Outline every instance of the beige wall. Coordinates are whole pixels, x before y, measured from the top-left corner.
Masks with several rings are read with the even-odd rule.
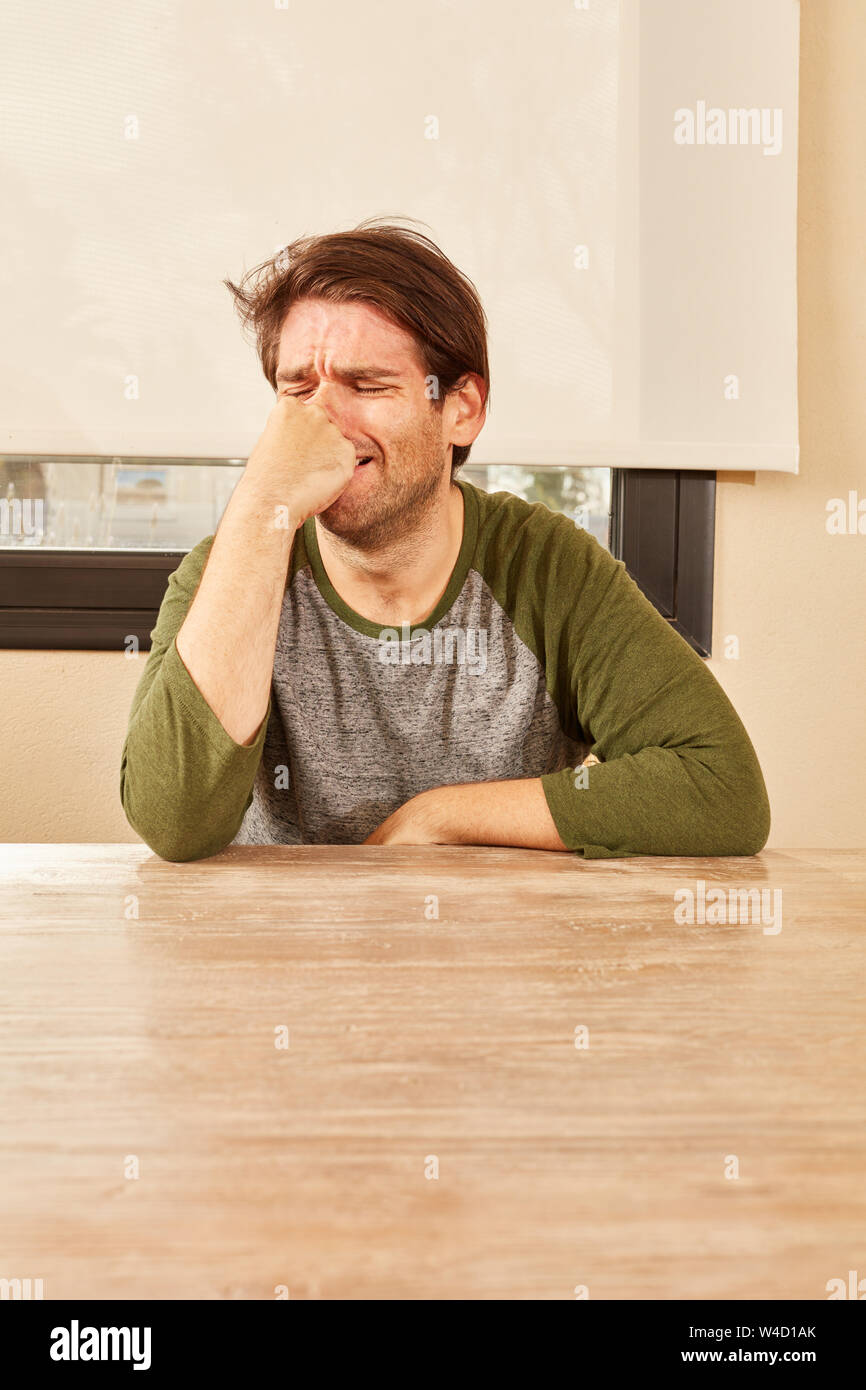
[[[716,529],[714,654],[710,667],[731,698],[756,745],[774,810],[770,847],[864,847],[866,835],[866,536],[829,536],[825,529],[826,501],[855,489],[866,499],[866,118],[866,7],[861,0],[803,0],[801,28],[799,234],[800,410],[801,474],[720,475]],[[2,766],[0,841],[136,841],[119,804],[119,762],[129,705],[143,665],[115,653],[1,652],[0,659]],[[738,639],[739,658],[725,659],[728,637]]]

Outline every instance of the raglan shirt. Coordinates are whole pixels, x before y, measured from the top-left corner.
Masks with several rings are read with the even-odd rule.
[[[367,620],[343,603],[324,571],[313,517],[294,535],[279,623],[268,712],[252,745],[237,745],[217,719],[178,655],[175,640],[204,571],[214,536],[201,540],[170,577],[132,708],[121,763],[121,799],[129,823],[156,854],[172,862],[206,858],[230,844],[360,844],[402,804],[429,787],[539,777],[552,817],[566,849],[589,859],[643,855],[750,855],[760,851],[769,836],[770,805],[755,750],[732,704],[701,658],[655,609],[626,571],[592,535],[561,514],[506,492],[488,493],[458,477],[464,500],[464,535],[456,563],[443,597],[423,623],[395,628]],[[578,769],[590,750],[599,763]]]

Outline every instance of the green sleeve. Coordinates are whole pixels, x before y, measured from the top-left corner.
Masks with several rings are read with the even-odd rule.
[[[151,637],[152,647],[133,699],[121,763],[120,784],[121,802],[130,825],[160,858],[177,862],[206,858],[219,852],[234,839],[252,797],[253,783],[262,755],[272,701],[254,743],[248,747],[237,744],[223,727],[190,676],[177,651],[175,639],[198,587],[213,540],[212,535],[199,543],[171,575]]]
[[[541,780],[549,807],[564,845],[590,859],[643,855],[698,856],[753,855],[766,845],[770,827],[769,799],[754,747],[729,698],[702,659],[657,611],[629,575],[623,561],[614,559],[592,535],[564,521],[539,568],[542,600],[530,625],[547,653],[547,685],[560,710],[561,723],[570,732],[582,732],[601,761],[578,779],[572,768],[547,774]]]

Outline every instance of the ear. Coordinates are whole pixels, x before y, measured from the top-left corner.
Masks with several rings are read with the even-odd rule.
[[[454,419],[449,431],[449,443],[460,446],[471,445],[481,431],[486,419],[486,404],[487,388],[482,377],[476,373],[466,373],[455,385],[449,393],[448,403],[453,407]]]

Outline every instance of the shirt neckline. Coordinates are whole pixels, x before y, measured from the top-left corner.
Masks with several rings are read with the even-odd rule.
[[[476,543],[478,528],[478,500],[473,486],[462,479],[456,477],[455,482],[462,491],[464,502],[463,535],[460,550],[445,591],[434,609],[423,622],[411,625],[407,631],[410,638],[418,631],[429,631],[446,615],[462,589],[469,570]],[[304,523],[302,529],[306,552],[317,588],[328,607],[345,623],[354,630],[366,636],[379,638],[389,625],[367,619],[350,608],[335,590],[325,570],[319,548],[315,519],[312,515]]]

